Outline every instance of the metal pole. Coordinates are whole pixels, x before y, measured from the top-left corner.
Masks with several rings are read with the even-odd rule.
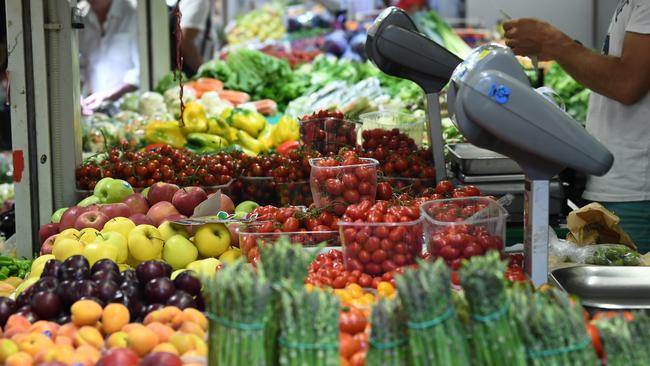
[[[550,182],[547,180],[527,180],[525,182],[524,201],[524,225],[525,229],[524,238],[524,268],[527,274],[536,287],[547,282],[548,270],[548,256],[549,204]]]
[[[432,149],[437,182],[445,179],[447,173],[444,158],[444,142],[442,136],[441,116],[440,112],[439,95],[438,93],[431,93],[426,95],[427,105],[428,131],[429,142]]]

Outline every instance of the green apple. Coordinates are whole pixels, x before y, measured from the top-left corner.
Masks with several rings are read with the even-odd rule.
[[[51,218],[51,222],[54,223],[59,223],[63,214],[68,208],[66,207],[56,210],[52,215]]]
[[[140,193],[146,200],[148,193],[150,189],[150,187],[147,187],[143,189]]]
[[[231,264],[238,260],[237,259],[241,257],[241,250],[238,248],[231,248],[219,256],[219,260],[224,263],[229,264]]]
[[[132,186],[127,182],[120,179],[104,178],[98,182],[94,190],[94,195],[98,197],[101,203],[115,203],[122,202],[123,199],[134,193]],[[104,182],[106,179],[110,179],[108,181]]]
[[[117,259],[117,249],[111,245],[104,244],[102,243],[94,242],[85,246],[82,253],[89,263],[90,267],[96,262],[101,259],[109,259],[115,262]]]
[[[63,231],[58,234],[57,235],[53,244],[56,244],[58,240],[59,241],[64,239],[65,238],[75,239],[79,239],[81,235],[79,231],[73,228],[70,228]]]
[[[62,261],[74,255],[79,255],[83,253],[84,245],[78,238],[72,238],[64,237],[60,239],[60,241],[58,237],[53,246],[52,253],[58,261]]]
[[[185,238],[189,238],[190,235],[184,226],[172,223],[171,221],[166,221],[161,224],[158,227],[164,241],[166,241],[173,236],[177,235],[181,235]]]
[[[202,257],[218,257],[229,249],[231,240],[230,236],[230,232],[226,225],[222,223],[203,224],[197,231],[196,229],[194,236],[194,240],[199,252]]]
[[[194,244],[188,240],[185,236],[179,235],[173,235],[172,237],[166,240],[163,250],[163,260],[172,266],[172,270],[184,269],[186,265],[196,260],[198,256],[198,251]]]
[[[138,261],[143,261],[157,259],[162,255],[162,250],[164,242],[161,234],[157,228],[151,225],[138,225],[130,232],[127,238],[129,252],[134,259]]]
[[[129,252],[128,247],[127,238],[118,231],[102,231],[96,238],[93,242],[94,243],[111,246],[115,248],[116,252],[116,258],[114,261],[117,263],[123,263],[127,260]]]
[[[244,201],[240,203],[235,207],[235,213],[242,213],[246,214],[252,212],[255,208],[259,207],[259,204],[253,201]]]
[[[134,229],[136,226],[134,222],[128,218],[124,217],[116,217],[109,220],[104,226],[101,233],[108,232],[118,232],[124,236],[126,239],[133,228]]]
[[[191,270],[195,272],[199,275],[209,276],[216,273],[217,267],[222,264],[218,259],[214,258],[204,258],[206,259],[199,260],[189,263],[186,267],[186,269]]]
[[[94,195],[92,195],[85,198],[78,203],[77,206],[82,207],[86,207],[91,205],[100,203],[100,198]]]
[[[81,242],[85,245],[90,243],[93,242],[99,233],[100,232],[93,228],[84,228],[79,231],[79,235],[78,237]]]

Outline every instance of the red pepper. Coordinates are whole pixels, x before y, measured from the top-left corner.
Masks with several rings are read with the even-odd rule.
[[[277,146],[276,150],[280,155],[285,156],[286,156],[293,151],[297,150],[299,146],[299,142],[297,141],[286,141]]]

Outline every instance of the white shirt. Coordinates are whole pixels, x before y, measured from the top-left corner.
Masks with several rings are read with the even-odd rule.
[[[213,16],[213,8],[211,4],[211,0],[181,0],[179,4],[181,15],[180,25],[182,29],[187,28],[196,29],[200,31],[199,35],[194,40],[195,45],[205,63],[214,57],[216,33],[215,28],[216,20]],[[207,33],[207,38],[204,45],[204,37],[206,34],[207,19],[212,16],[211,27]]]
[[[611,169],[604,177],[589,177],[584,197],[589,200],[605,202],[621,202],[650,200],[650,92],[634,105],[628,106],[596,93],[592,93],[587,120],[587,130],[604,144],[613,153],[615,160]],[[621,56],[625,34],[629,32],[643,34],[650,34],[650,0],[621,0],[610,25],[603,52],[612,56]]]
[[[82,95],[88,95],[98,92],[110,91],[125,83],[132,85],[139,85],[139,62],[136,3],[132,0],[113,0],[102,28],[96,15],[85,1],[79,4],[81,11],[84,16],[84,28],[79,31],[80,75],[82,82]]]

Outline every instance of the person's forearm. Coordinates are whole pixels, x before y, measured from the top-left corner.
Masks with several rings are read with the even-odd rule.
[[[634,69],[627,67],[621,58],[603,55],[590,50],[572,41],[568,41],[564,44],[558,46],[553,58],[577,81],[593,91],[624,104],[634,104],[638,99],[638,94],[633,89]]]
[[[123,95],[129,92],[135,91],[138,87],[135,85],[124,83],[124,84],[117,88],[108,95],[107,99],[113,101],[117,100],[118,99]]]

